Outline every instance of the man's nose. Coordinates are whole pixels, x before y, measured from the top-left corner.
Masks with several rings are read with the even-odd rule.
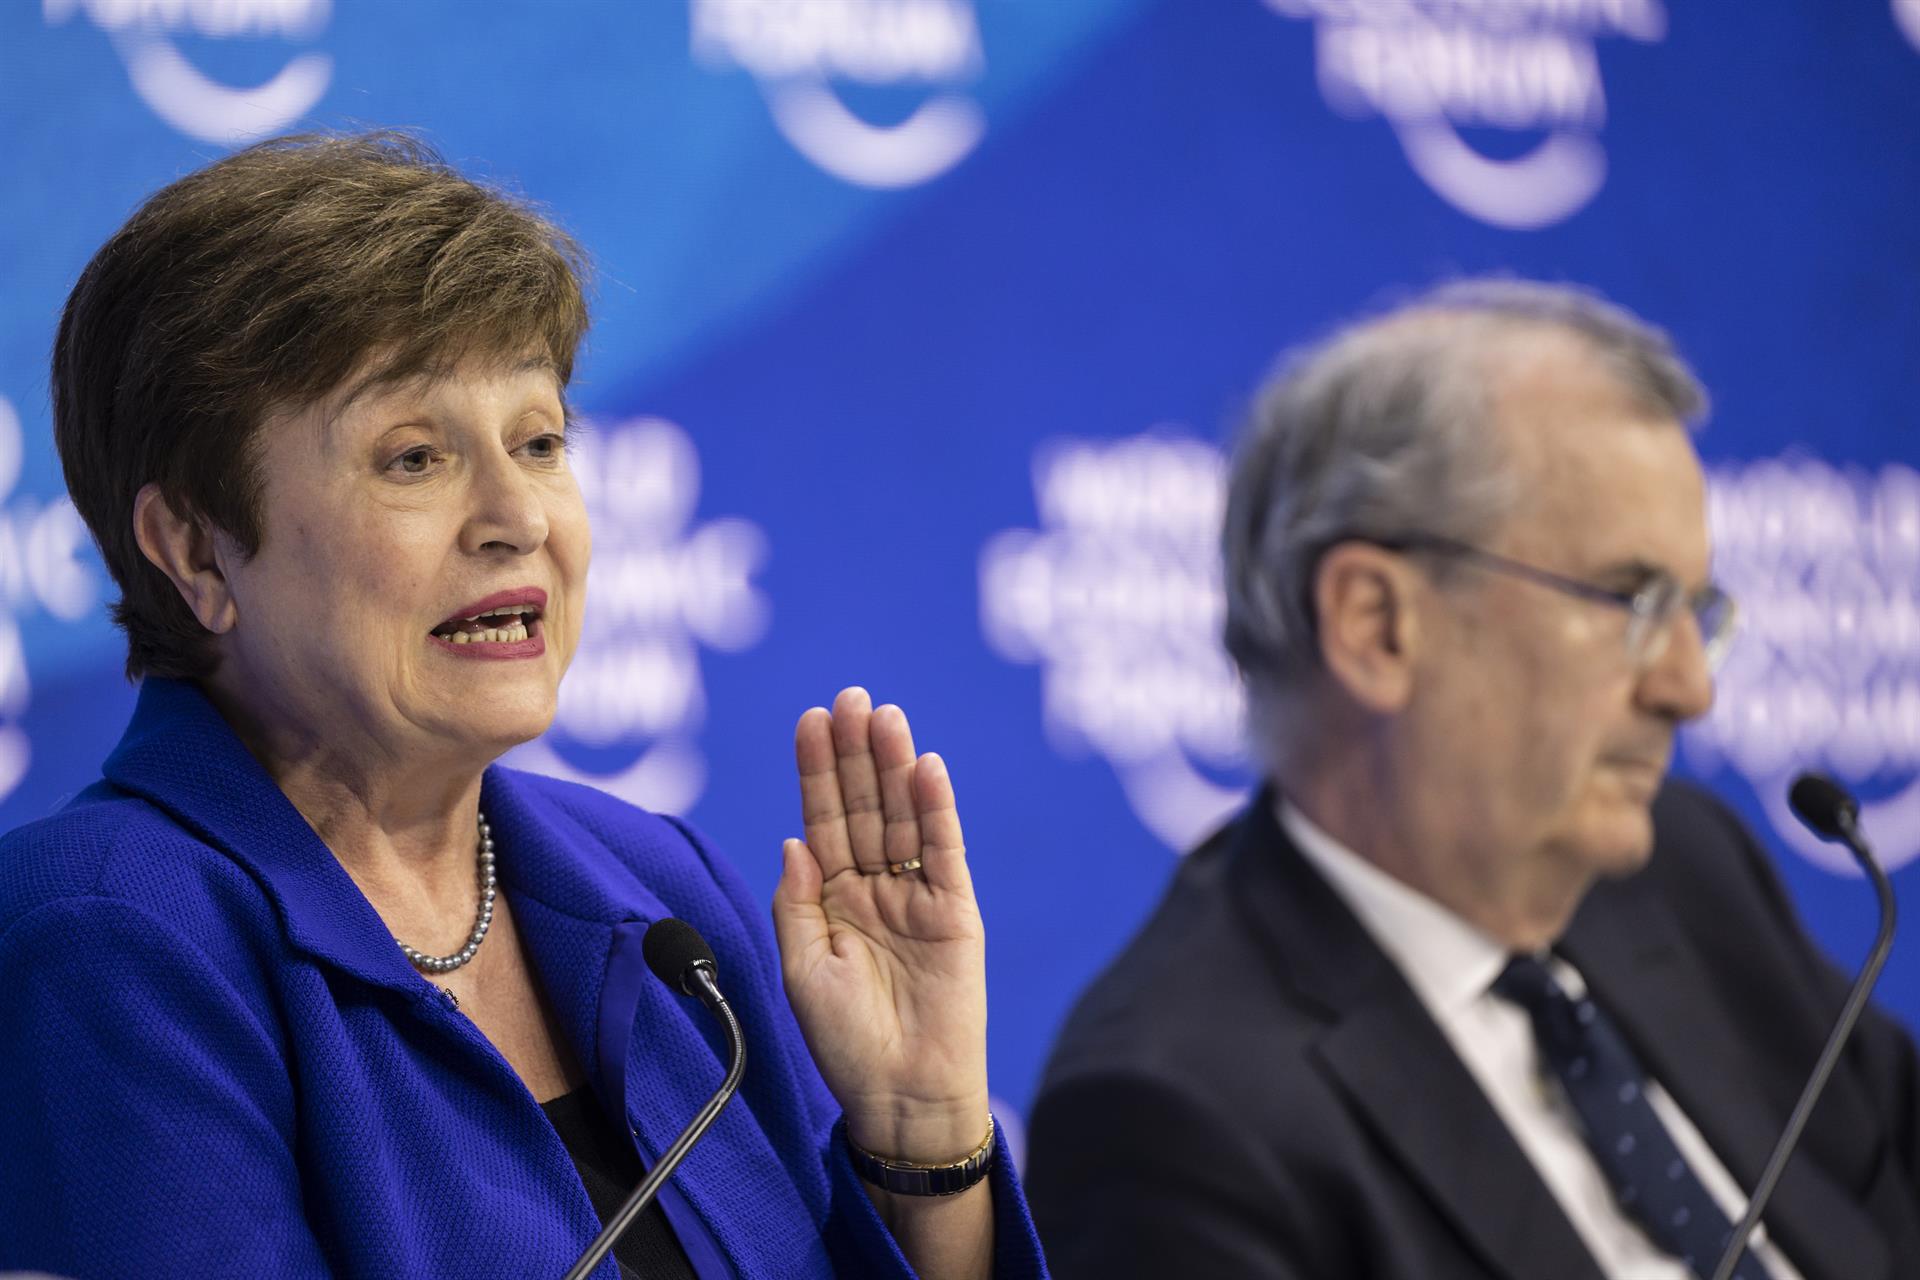
[[[1711,708],[1714,697],[1714,679],[1700,625],[1690,610],[1681,609],[1669,623],[1659,652],[1641,673],[1635,696],[1641,706],[1677,723],[1699,718]]]

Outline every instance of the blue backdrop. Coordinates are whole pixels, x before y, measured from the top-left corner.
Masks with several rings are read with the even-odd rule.
[[[1279,350],[1396,288],[1487,269],[1588,282],[1674,330],[1716,396],[1702,448],[1712,472],[1719,569],[1750,618],[1711,718],[1684,735],[1680,765],[1734,801],[1772,844],[1813,929],[1845,964],[1862,955],[1873,912],[1864,885],[1792,827],[1777,798],[1795,767],[1824,764],[1869,797],[1868,829],[1910,897],[1920,880],[1920,453],[1914,446],[1920,387],[1920,0],[1755,0],[1736,6],[1633,0],[621,0],[483,5],[464,0],[37,0],[0,9],[0,262],[0,826],[41,815],[91,778],[130,706],[103,572],[65,498],[50,445],[45,360],[59,305],[86,258],[148,191],[248,138],[310,124],[416,126],[467,170],[530,193],[584,240],[599,261],[598,320],[574,395],[594,424],[585,476],[597,523],[590,629],[555,731],[520,758],[695,817],[770,895],[781,837],[798,828],[789,738],[797,713],[852,681],[901,704],[954,771],[990,931],[993,1084],[1013,1115],[1024,1107],[1065,1004],[1141,919],[1187,844],[1240,794],[1239,693],[1215,641],[1220,595],[1212,551],[1223,453],[1243,401]],[[1920,982],[1905,945],[1883,979],[1884,1001],[1920,1022]]]

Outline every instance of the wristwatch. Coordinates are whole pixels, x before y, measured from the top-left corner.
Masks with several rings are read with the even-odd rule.
[[[945,1196],[957,1194],[974,1186],[990,1172],[996,1148],[994,1123],[990,1114],[986,1137],[970,1154],[955,1163],[931,1165],[885,1159],[862,1148],[847,1135],[846,1142],[855,1170],[868,1183],[893,1193],[917,1196]]]

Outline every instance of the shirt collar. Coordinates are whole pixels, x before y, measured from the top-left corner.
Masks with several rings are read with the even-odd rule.
[[[1506,949],[1445,907],[1346,848],[1282,796],[1276,800],[1277,820],[1302,854],[1324,878],[1404,976],[1427,1009],[1436,1016],[1453,1014],[1487,993],[1509,959]]]

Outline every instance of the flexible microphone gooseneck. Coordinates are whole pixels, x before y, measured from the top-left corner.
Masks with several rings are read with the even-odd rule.
[[[1729,1280],[1751,1236],[1874,986],[1890,951],[1896,920],[1895,902],[1891,886],[1858,829],[1858,803],[1839,783],[1821,773],[1802,773],[1791,786],[1788,803],[1803,823],[1822,839],[1846,845],[1871,882],[1879,902],[1879,926],[1876,940],[1786,1126],[1776,1144],[1743,1217],[1733,1231],[1712,1280]]]
[[[745,1070],[746,1050],[739,1022],[716,984],[716,962],[711,949],[693,926],[673,917],[655,921],[643,936],[642,951],[648,966],[663,983],[684,994],[698,998],[721,1021],[729,1048],[729,1066],[724,1082],[609,1221],[584,1254],[566,1274],[565,1280],[585,1280],[652,1200],[663,1183],[711,1125],[737,1089]]]

